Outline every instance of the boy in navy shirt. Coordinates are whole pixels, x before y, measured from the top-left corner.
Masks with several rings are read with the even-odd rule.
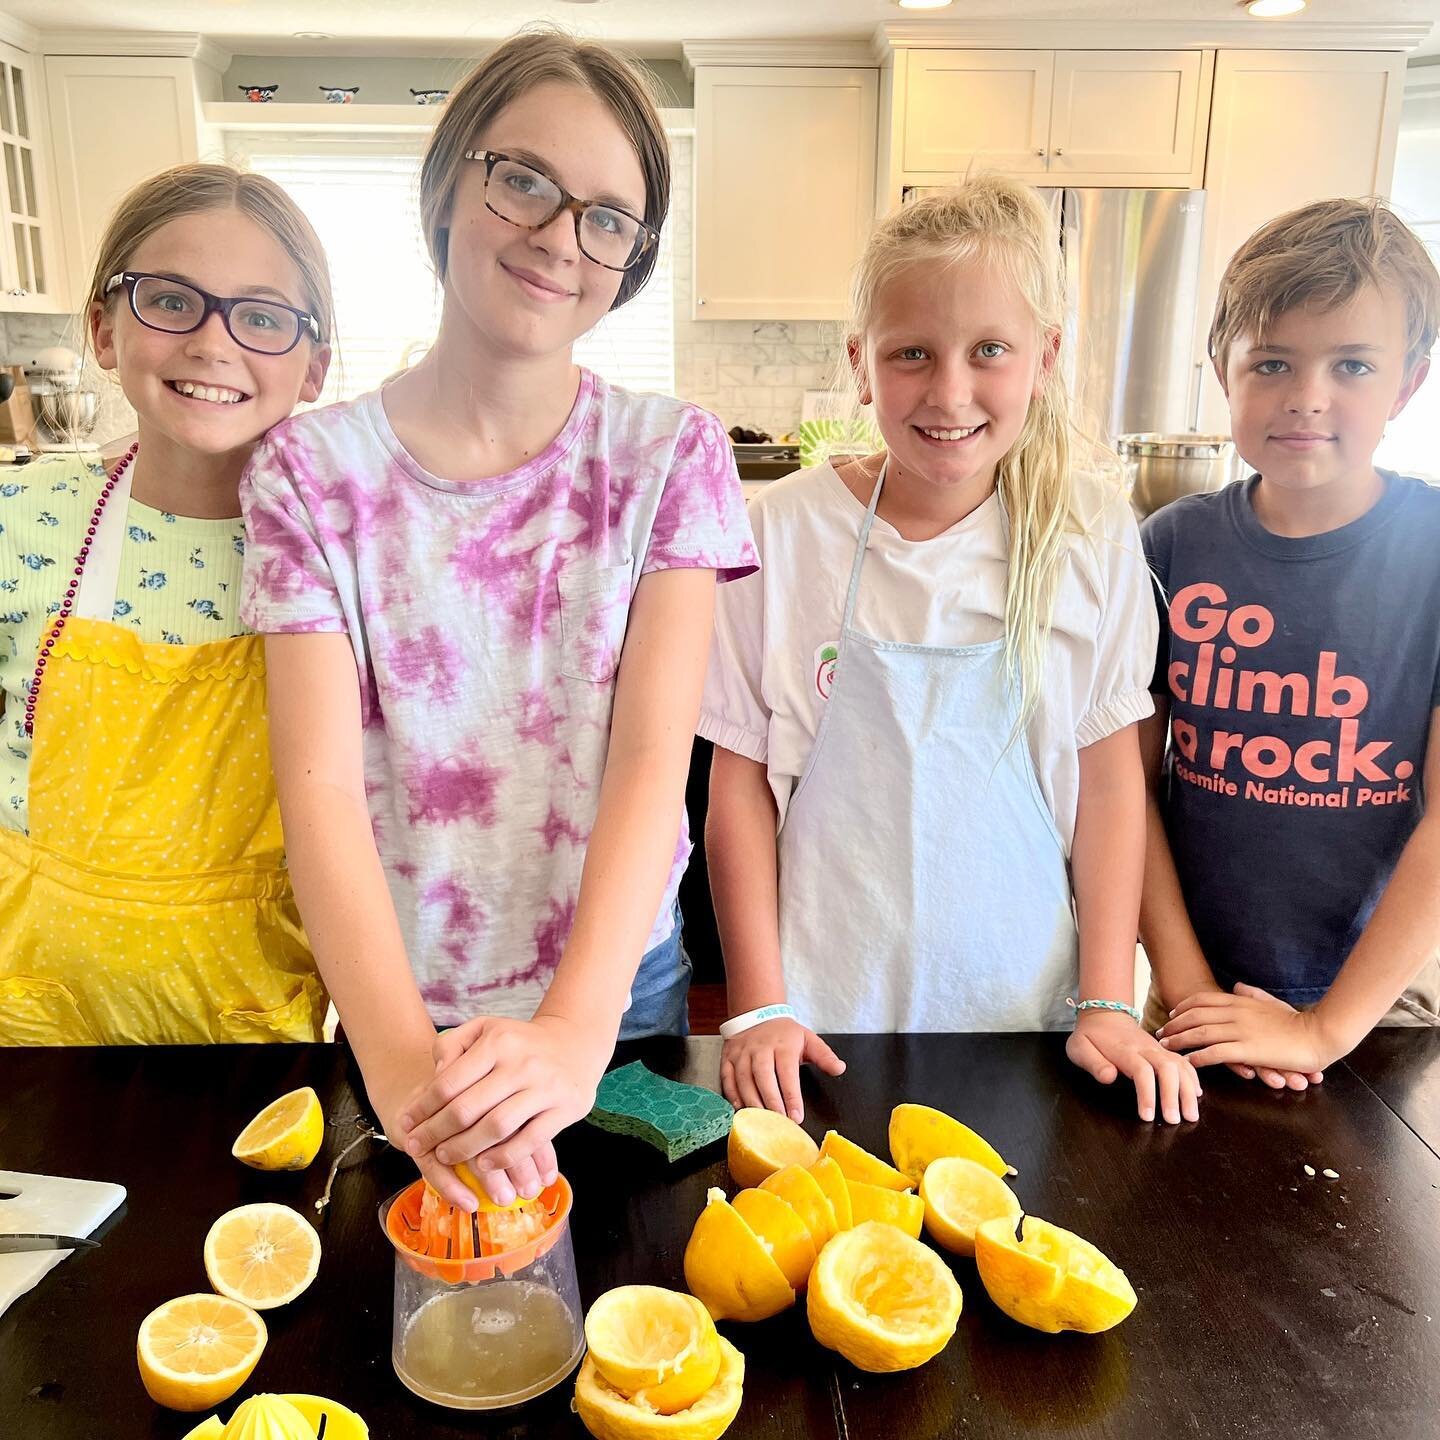
[[[1230,406],[1236,449],[1256,474],[1217,493],[1185,497],[1152,516],[1143,533],[1148,557],[1163,592],[1155,716],[1141,727],[1152,792],[1141,927],[1155,975],[1147,1015],[1168,1047],[1272,1085],[1304,1088],[1380,1023],[1440,1024],[1440,516],[1440,490],[1373,466],[1380,436],[1424,381],[1440,317],[1440,277],[1418,239],[1380,202],[1337,200],[1311,204],[1266,224],[1233,256],[1221,284],[1209,349]]]

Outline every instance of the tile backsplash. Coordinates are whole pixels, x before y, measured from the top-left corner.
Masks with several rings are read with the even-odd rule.
[[[843,345],[840,325],[811,321],[696,321],[691,318],[693,291],[693,137],[672,136],[673,189],[670,219],[673,254],[675,310],[675,367],[677,395],[718,414],[727,428],[740,425],[769,432],[775,439],[797,427],[804,389],[829,389]],[[746,222],[742,216],[737,222],[737,232]]]

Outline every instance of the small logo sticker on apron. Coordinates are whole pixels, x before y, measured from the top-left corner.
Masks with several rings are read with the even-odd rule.
[[[834,684],[836,663],[838,659],[838,642],[824,643],[816,649],[813,664],[814,683],[817,694],[823,700],[829,700]]]

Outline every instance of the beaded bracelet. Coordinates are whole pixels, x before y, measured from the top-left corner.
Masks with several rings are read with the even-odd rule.
[[[1089,1009],[1112,1011],[1126,1014],[1138,1024],[1144,1023],[1141,1011],[1133,1006],[1123,1002],[1100,999],[1089,999],[1077,1002],[1071,997],[1066,997],[1066,1004],[1078,1012],[1082,1012]]]
[[[728,1039],[764,1022],[778,1018],[797,1019],[796,1012],[788,1004],[772,1004],[745,1012],[726,1021],[719,1026],[719,1033],[722,1038]]]

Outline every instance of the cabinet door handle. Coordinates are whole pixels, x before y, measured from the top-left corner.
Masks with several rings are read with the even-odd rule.
[[[1036,149],[1035,154],[1037,158],[1045,158],[1047,153],[1045,149]]]
[[[1058,147],[1053,152],[1054,156],[1058,158],[1063,156],[1063,148]]]
[[[704,297],[698,297],[696,303],[698,308],[705,306],[707,302]]]
[[[21,288],[12,288],[7,292],[11,297],[22,298],[28,296],[28,290]]]

